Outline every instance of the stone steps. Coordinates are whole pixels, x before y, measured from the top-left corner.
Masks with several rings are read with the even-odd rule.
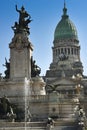
[[[46,130],[47,126],[47,123],[45,122],[27,122],[25,126],[25,122],[12,122],[0,121],[0,130]],[[77,130],[75,129],[76,123],[74,121],[66,120],[58,120],[54,122],[54,125],[52,129],[55,130],[63,130],[61,129],[67,130],[65,129],[69,130],[67,129],[72,130]]]
[[[46,130],[46,127],[25,127],[27,128],[23,127],[0,127],[0,130]]]
[[[0,121],[0,130],[46,130],[46,123],[43,122],[27,122],[26,125],[25,124],[24,122],[6,122],[6,121]],[[25,127],[25,126],[27,126]]]

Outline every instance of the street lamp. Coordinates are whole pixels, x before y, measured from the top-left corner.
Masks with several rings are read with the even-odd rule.
[[[78,94],[78,96],[83,88],[84,87],[80,84],[79,84],[75,86],[76,90],[76,94]]]

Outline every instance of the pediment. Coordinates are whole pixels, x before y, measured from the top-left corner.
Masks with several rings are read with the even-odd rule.
[[[51,83],[47,85],[47,89],[51,90],[52,91],[59,90],[63,89],[63,90],[67,89],[65,90],[71,89],[71,90],[75,87],[76,83],[71,79],[67,78],[64,78],[60,79],[56,79],[52,81],[51,82]]]
[[[56,84],[61,85],[75,85],[75,82],[73,80],[65,78],[61,78],[63,79],[54,79],[56,80],[51,83],[54,85],[58,85]]]

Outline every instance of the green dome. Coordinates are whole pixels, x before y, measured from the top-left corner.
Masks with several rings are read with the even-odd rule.
[[[68,39],[74,39],[78,40],[78,37],[76,28],[72,21],[70,20],[68,15],[67,14],[67,9],[65,8],[65,4],[64,6],[62,19],[60,21],[57,25],[54,33],[54,40]]]

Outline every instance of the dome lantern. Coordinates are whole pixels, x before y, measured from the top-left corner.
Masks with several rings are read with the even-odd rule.
[[[62,18],[68,18],[66,5],[64,0],[64,3],[63,14]]]

